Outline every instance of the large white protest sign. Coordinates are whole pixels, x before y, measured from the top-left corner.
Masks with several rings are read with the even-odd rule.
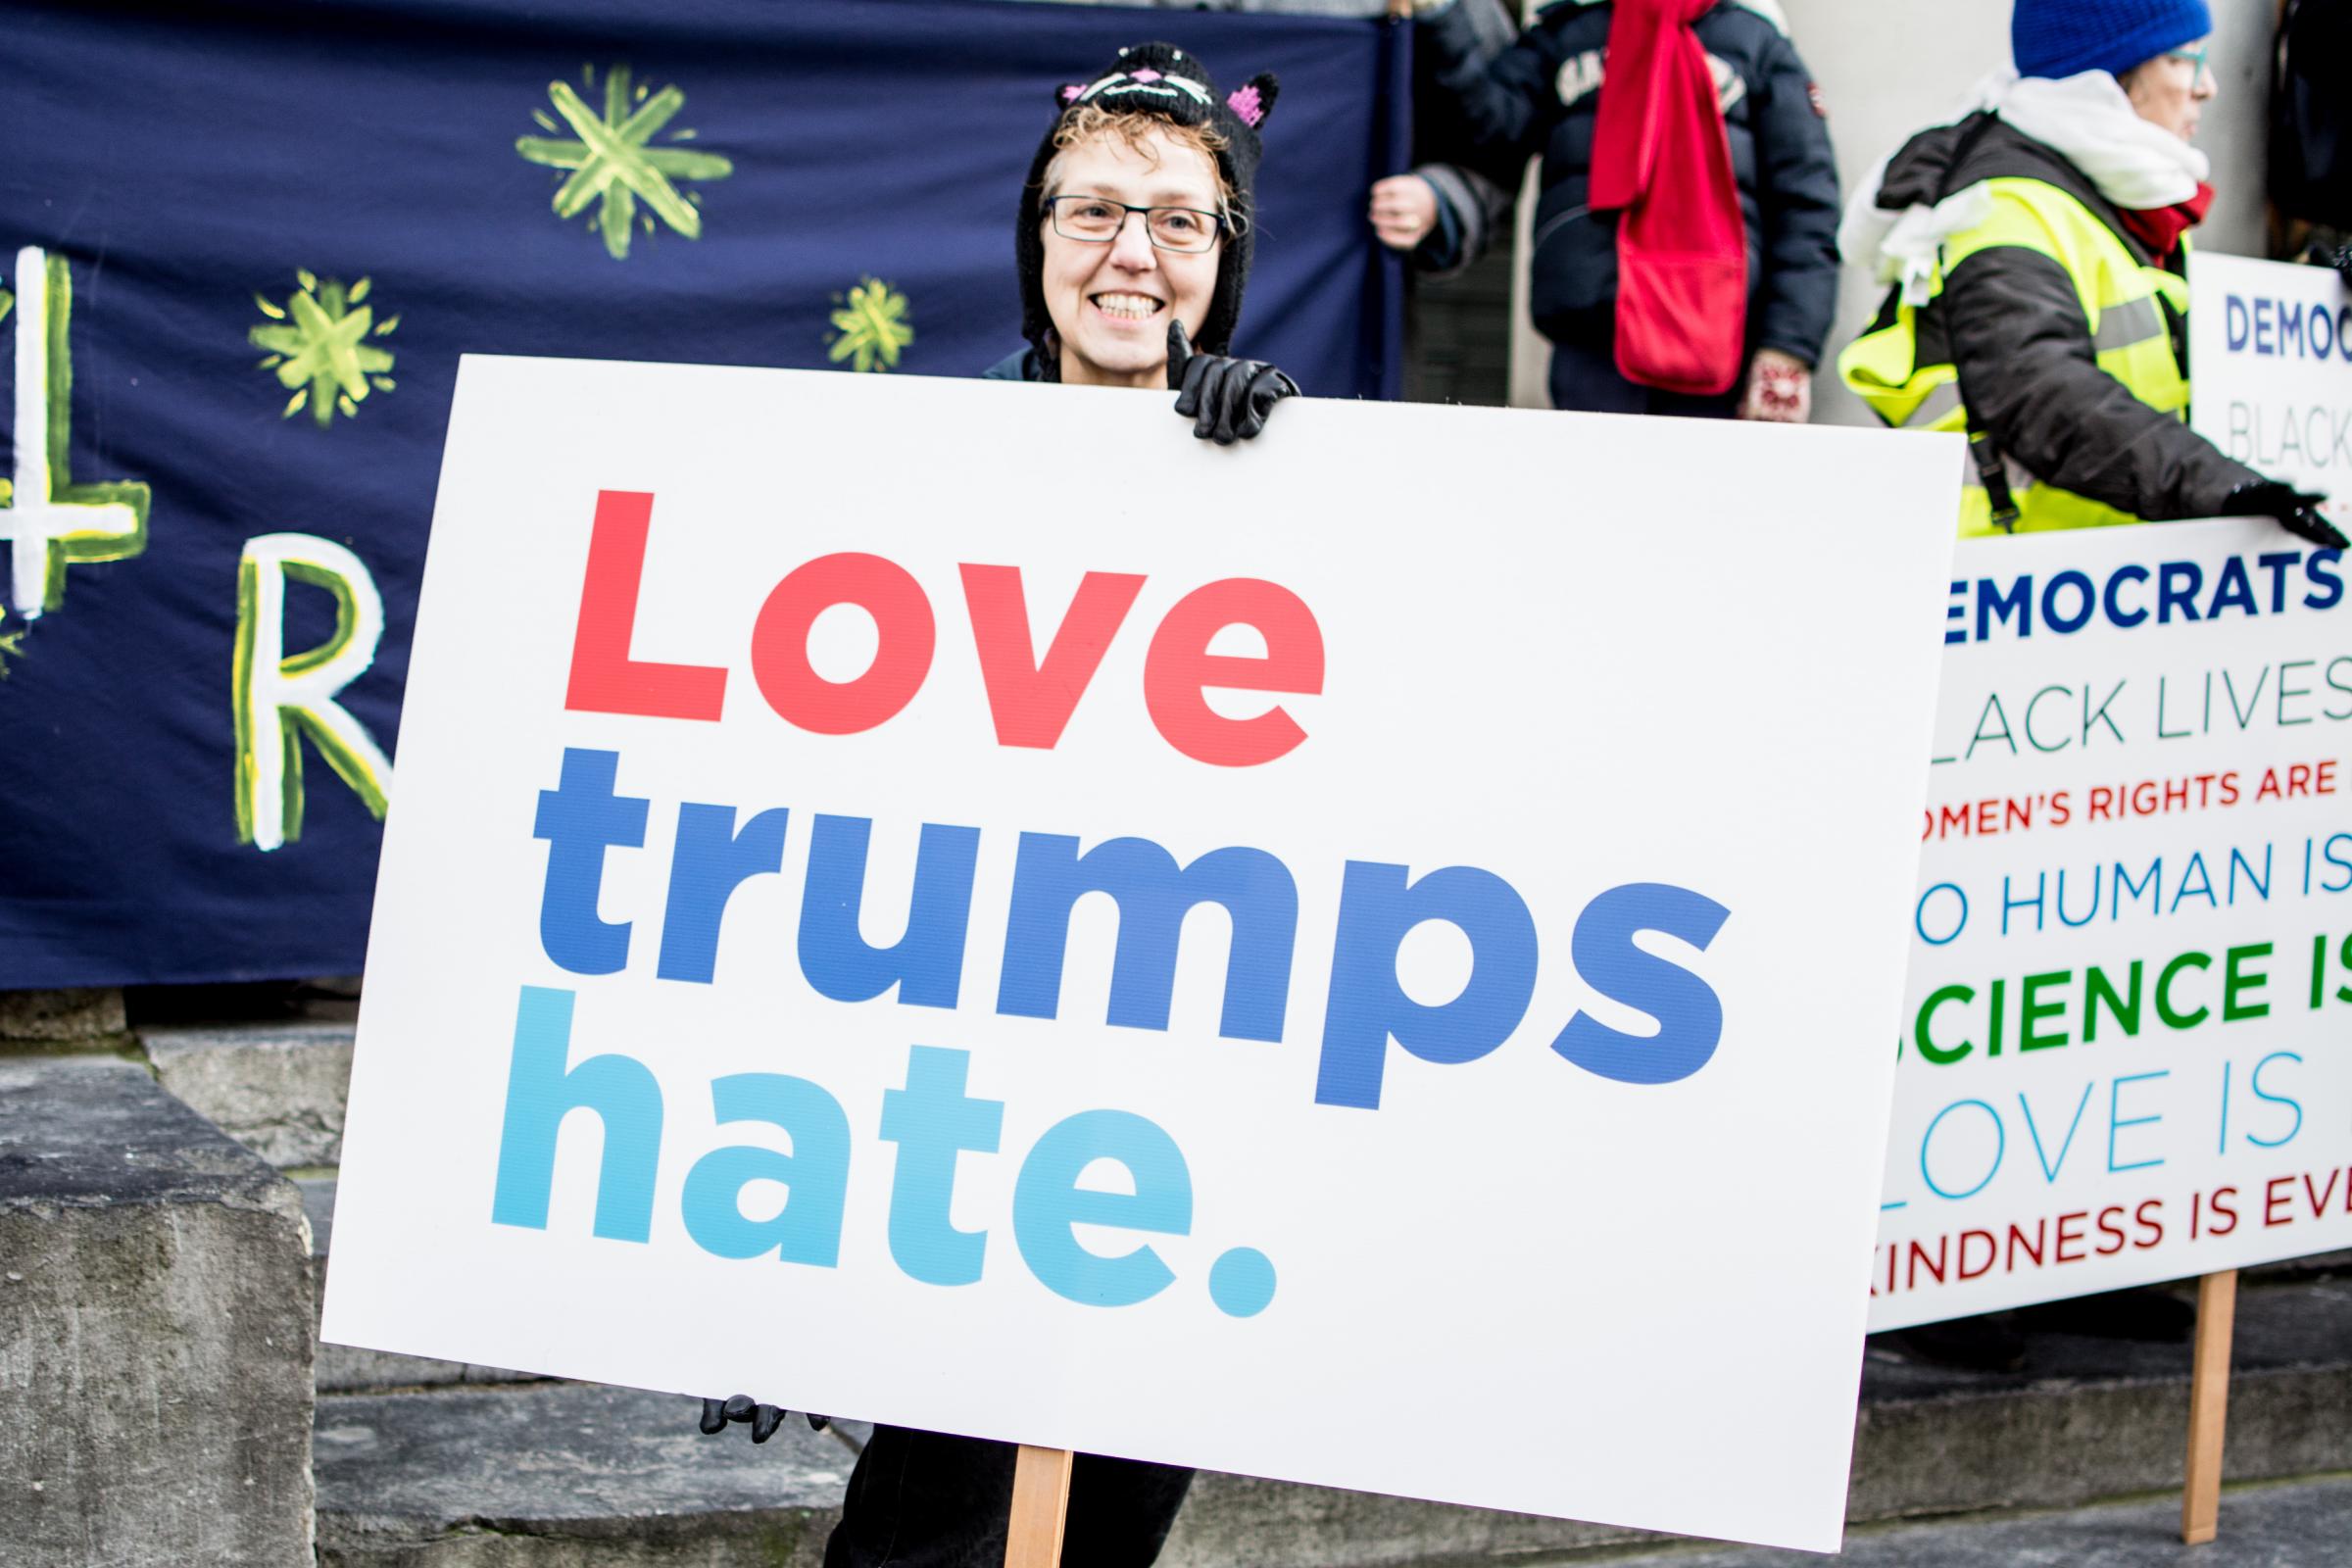
[[[1917,904],[1871,1323],[1880,1329],[2208,1272],[2352,1244],[2352,631],[2341,561],[2262,519],[2123,527],[1964,542],[1951,574],[1946,656]]]
[[[2335,270],[2197,253],[2191,261],[2190,360],[2195,383],[2195,428],[2230,456],[2272,477],[2328,496],[2323,512],[2341,528],[2352,529],[2352,291]]]
[[[475,358],[461,372],[407,692],[346,1135],[325,1334],[342,1343],[1252,1474],[1818,1548],[1838,1541],[1936,664],[1957,451],[1945,438],[1299,401],[1248,448],[1200,444],[1160,393]],[[1395,1440],[1423,1415],[1457,1435],[1443,1444]]]

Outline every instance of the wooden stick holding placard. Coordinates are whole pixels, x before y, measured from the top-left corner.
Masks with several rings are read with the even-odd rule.
[[[2181,1528],[2181,1540],[2188,1544],[2207,1544],[2216,1538],[2237,1278],[2235,1269],[2202,1276],[2199,1280]]]
[[[1004,1568],[1059,1568],[1074,1455],[1073,1451],[1021,1445],[1016,1455]]]

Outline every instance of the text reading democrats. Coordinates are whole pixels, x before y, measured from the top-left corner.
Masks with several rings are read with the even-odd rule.
[[[1182,863],[1154,839],[1018,832],[994,1012],[1050,1021],[1059,1014],[1073,907],[1088,895],[1106,895],[1118,910],[1105,1022],[1167,1031],[1186,913],[1204,903],[1222,906],[1231,931],[1217,1035],[1228,1040],[1282,1043],[1297,953],[1298,878],[1266,849],[1228,844]],[[1339,885],[1313,1101],[1353,1111],[1379,1109],[1391,1044],[1431,1064],[1460,1064],[1488,1055],[1515,1037],[1535,996],[1543,942],[1528,903],[1493,869],[1349,858],[1325,870]],[[549,849],[538,922],[544,956],[572,976],[616,976],[652,958],[654,984],[714,985],[727,905],[746,879],[781,871],[791,811],[681,800],[657,940],[633,940],[655,910],[600,908],[608,855],[642,850],[654,802],[626,792],[623,751],[567,746],[533,822]],[[852,735],[890,722],[924,684],[939,638],[932,597],[908,570],[881,556],[848,552],[812,559],[781,577],[749,628],[750,670],[767,709],[745,716],[820,735]],[[1327,659],[1320,622],[1298,594],[1266,580],[1229,577],[1185,593],[1151,633],[1141,696],[1155,729],[1178,754],[1210,767],[1263,767],[1310,741],[1305,727],[1279,703],[1247,719],[1220,714],[1203,696],[1216,689],[1299,697],[1323,691]],[[1148,1245],[1108,1257],[1078,1244],[1074,1224],[1186,1235],[1192,1193],[1183,1156],[1164,1129],[1128,1110],[1086,1110],[1050,1128],[1021,1162],[1010,1219],[1016,1245],[1038,1280],[1069,1299],[1117,1306],[1154,1296],[1174,1278]],[[923,822],[903,937],[879,949],[860,934],[872,817],[817,814],[807,820],[807,870],[798,912],[797,962],[813,991],[834,1003],[958,1009],[982,828]],[[526,986],[512,1054],[493,1219],[545,1228],[558,1124],[576,1107],[605,1121],[594,1234],[616,1241],[646,1241],[662,1147],[661,1090],[644,1064],[617,1053],[569,1061],[570,993]],[[1731,912],[1697,891],[1639,881],[1592,895],[1566,931],[1566,956],[1591,990],[1655,1022],[1648,1034],[1627,1033],[1580,1009],[1550,1033],[1549,1050],[1577,1068],[1625,1085],[1669,1085],[1704,1068],[1723,1034],[1723,1005],[1705,978],[1636,943],[1650,932],[1705,952]],[[703,1152],[682,1183],[685,1229],[706,1251],[834,1266],[853,1137],[839,1098],[808,1080],[761,1072],[712,1083],[718,1118],[784,1127],[794,1154],[741,1146]],[[962,564],[956,571],[998,745],[1054,751],[1145,584],[1141,575],[1088,571],[1040,658],[1031,637],[1020,567]],[[895,1146],[889,1243],[903,1272],[937,1286],[976,1281],[986,1234],[954,1231],[947,1219],[958,1153],[995,1153],[1003,1102],[966,1094],[969,1053],[910,1042],[904,1086],[889,1092],[876,1137]],[[721,721],[730,671],[721,664],[652,663],[630,658],[654,498],[608,490],[597,504],[565,698],[567,710],[696,724]],[[1431,922],[1455,928],[1472,956],[1458,994],[1437,1004],[1409,996],[1398,967],[1408,936]],[[808,633],[819,616],[844,604],[870,615],[878,634],[868,666],[843,682],[811,665]],[[1211,1297],[1236,1316],[1260,1310],[1273,1290],[1270,1261],[1228,1255],[1210,1275]],[[773,1219],[747,1219],[738,1196],[753,1181],[783,1182],[790,1197]],[[1099,1157],[1124,1164],[1133,1184],[1126,1194],[1076,1187],[1078,1172]],[[1237,624],[1258,633],[1262,658],[1209,654],[1211,640]]]
[[[2004,633],[2019,639],[2034,636],[2037,625],[2048,634],[2067,637],[2096,622],[2127,632],[2144,625],[2284,614],[2293,610],[2331,611],[2344,599],[2339,551],[2323,548],[2260,553],[2250,568],[2243,557],[2230,557],[2209,582],[2204,564],[2188,560],[2118,565],[2097,582],[2082,570],[2068,567],[2039,582],[2030,572],[2003,580],[1987,576],[1950,582],[1943,641],[1947,645],[1987,642]]]

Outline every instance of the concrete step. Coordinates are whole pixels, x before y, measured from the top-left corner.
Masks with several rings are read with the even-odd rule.
[[[849,1448],[796,1427],[764,1448],[702,1440],[691,1400],[570,1384],[454,1390],[398,1396],[321,1397],[317,1441],[321,1562],[367,1568],[605,1568],[742,1562],[814,1563],[847,1481]],[[1881,1349],[1866,1363],[1849,1517],[1862,1522],[1991,1508],[2069,1507],[2179,1486],[2189,1375],[2186,1345],[2140,1345],[2045,1332],[2030,1335],[2026,1369],[2005,1375],[1916,1365]],[[1162,1558],[1163,1568],[1446,1568],[1561,1560],[1592,1547],[1665,1542],[1629,1531],[1220,1475],[1201,1476]],[[2311,1475],[2352,1468],[2352,1283],[2328,1277],[2249,1283],[2240,1294],[2228,1471],[2233,1481]],[[1400,1441],[1472,1442],[1439,1410],[1400,1410]]]
[[[1848,1504],[1848,1520],[1862,1523],[1980,1510],[2069,1506],[2179,1486],[2183,1464],[2189,1366],[2188,1346],[2140,1344],[2029,1330],[2026,1366],[2016,1373],[1977,1373],[1918,1362],[1877,1343],[1865,1364]],[[1231,1476],[1201,1477],[1171,1541],[1163,1568],[1217,1568],[1238,1562],[1302,1568],[1468,1568],[1472,1564],[1547,1562],[1667,1538],[1618,1529],[1303,1488]],[[2233,1479],[2304,1476],[2352,1467],[2352,1284],[2327,1277],[2251,1283],[2241,1291],[2229,1431],[2228,1473]]]
[[[0,1058],[0,1562],[15,1568],[82,1568],[93,1563],[165,1562],[196,1568],[306,1568],[312,1561],[312,1306],[297,1195],[281,1176],[164,1092],[138,1064],[84,1056]]]
[[[103,1051],[127,1043],[127,1025],[122,992],[113,988],[85,988],[73,990],[0,991],[0,1050],[41,1050]]]
[[[280,1170],[338,1164],[355,1026],[349,1019],[298,1017],[255,1022],[143,1025],[136,1031],[163,1087]]]
[[[1840,1559],[1860,1568],[2339,1568],[2352,1558],[2352,1477],[2232,1487],[2224,1493],[2216,1541],[2193,1548],[2180,1544],[2180,1499],[2171,1495],[2054,1511],[1867,1527],[1849,1533]],[[1823,1559],[1807,1554],[1759,1548],[1683,1547],[1611,1558],[1610,1568],[1809,1568]]]
[[[596,1386],[545,1383],[530,1387],[384,1396],[330,1396],[319,1398],[313,1453],[321,1505],[318,1545],[320,1568],[818,1568],[856,1455],[847,1443],[794,1419],[759,1447],[734,1431],[725,1442],[699,1433],[696,1400]]]
[[[2017,1373],[1975,1373],[1910,1362],[1877,1346],[1866,1365],[1849,1519],[1865,1520],[1993,1507],[2064,1506],[2180,1485],[2183,1466],[2189,1365],[2187,1344],[2146,1344],[2029,1329],[2026,1366]],[[2229,1474],[2234,1479],[2294,1478],[2352,1466],[2352,1281],[2327,1273],[2316,1277],[2252,1278],[2241,1288],[2234,1339],[2229,1429]]]

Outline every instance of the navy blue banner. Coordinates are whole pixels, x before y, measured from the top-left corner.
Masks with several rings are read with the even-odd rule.
[[[414,610],[458,355],[472,352],[973,375],[1019,346],[1012,226],[1019,185],[1064,82],[1087,79],[1123,44],[1164,36],[1204,59],[1226,88],[1272,70],[1283,90],[1266,127],[1256,265],[1236,347],[1281,365],[1316,395],[1396,396],[1401,281],[1363,221],[1367,184],[1403,166],[1401,24],[949,0],[621,0],[555,5],[490,0],[185,7],[8,6],[9,87],[0,102],[0,378],[10,416],[0,443],[0,989],[353,973],[362,962]]]

